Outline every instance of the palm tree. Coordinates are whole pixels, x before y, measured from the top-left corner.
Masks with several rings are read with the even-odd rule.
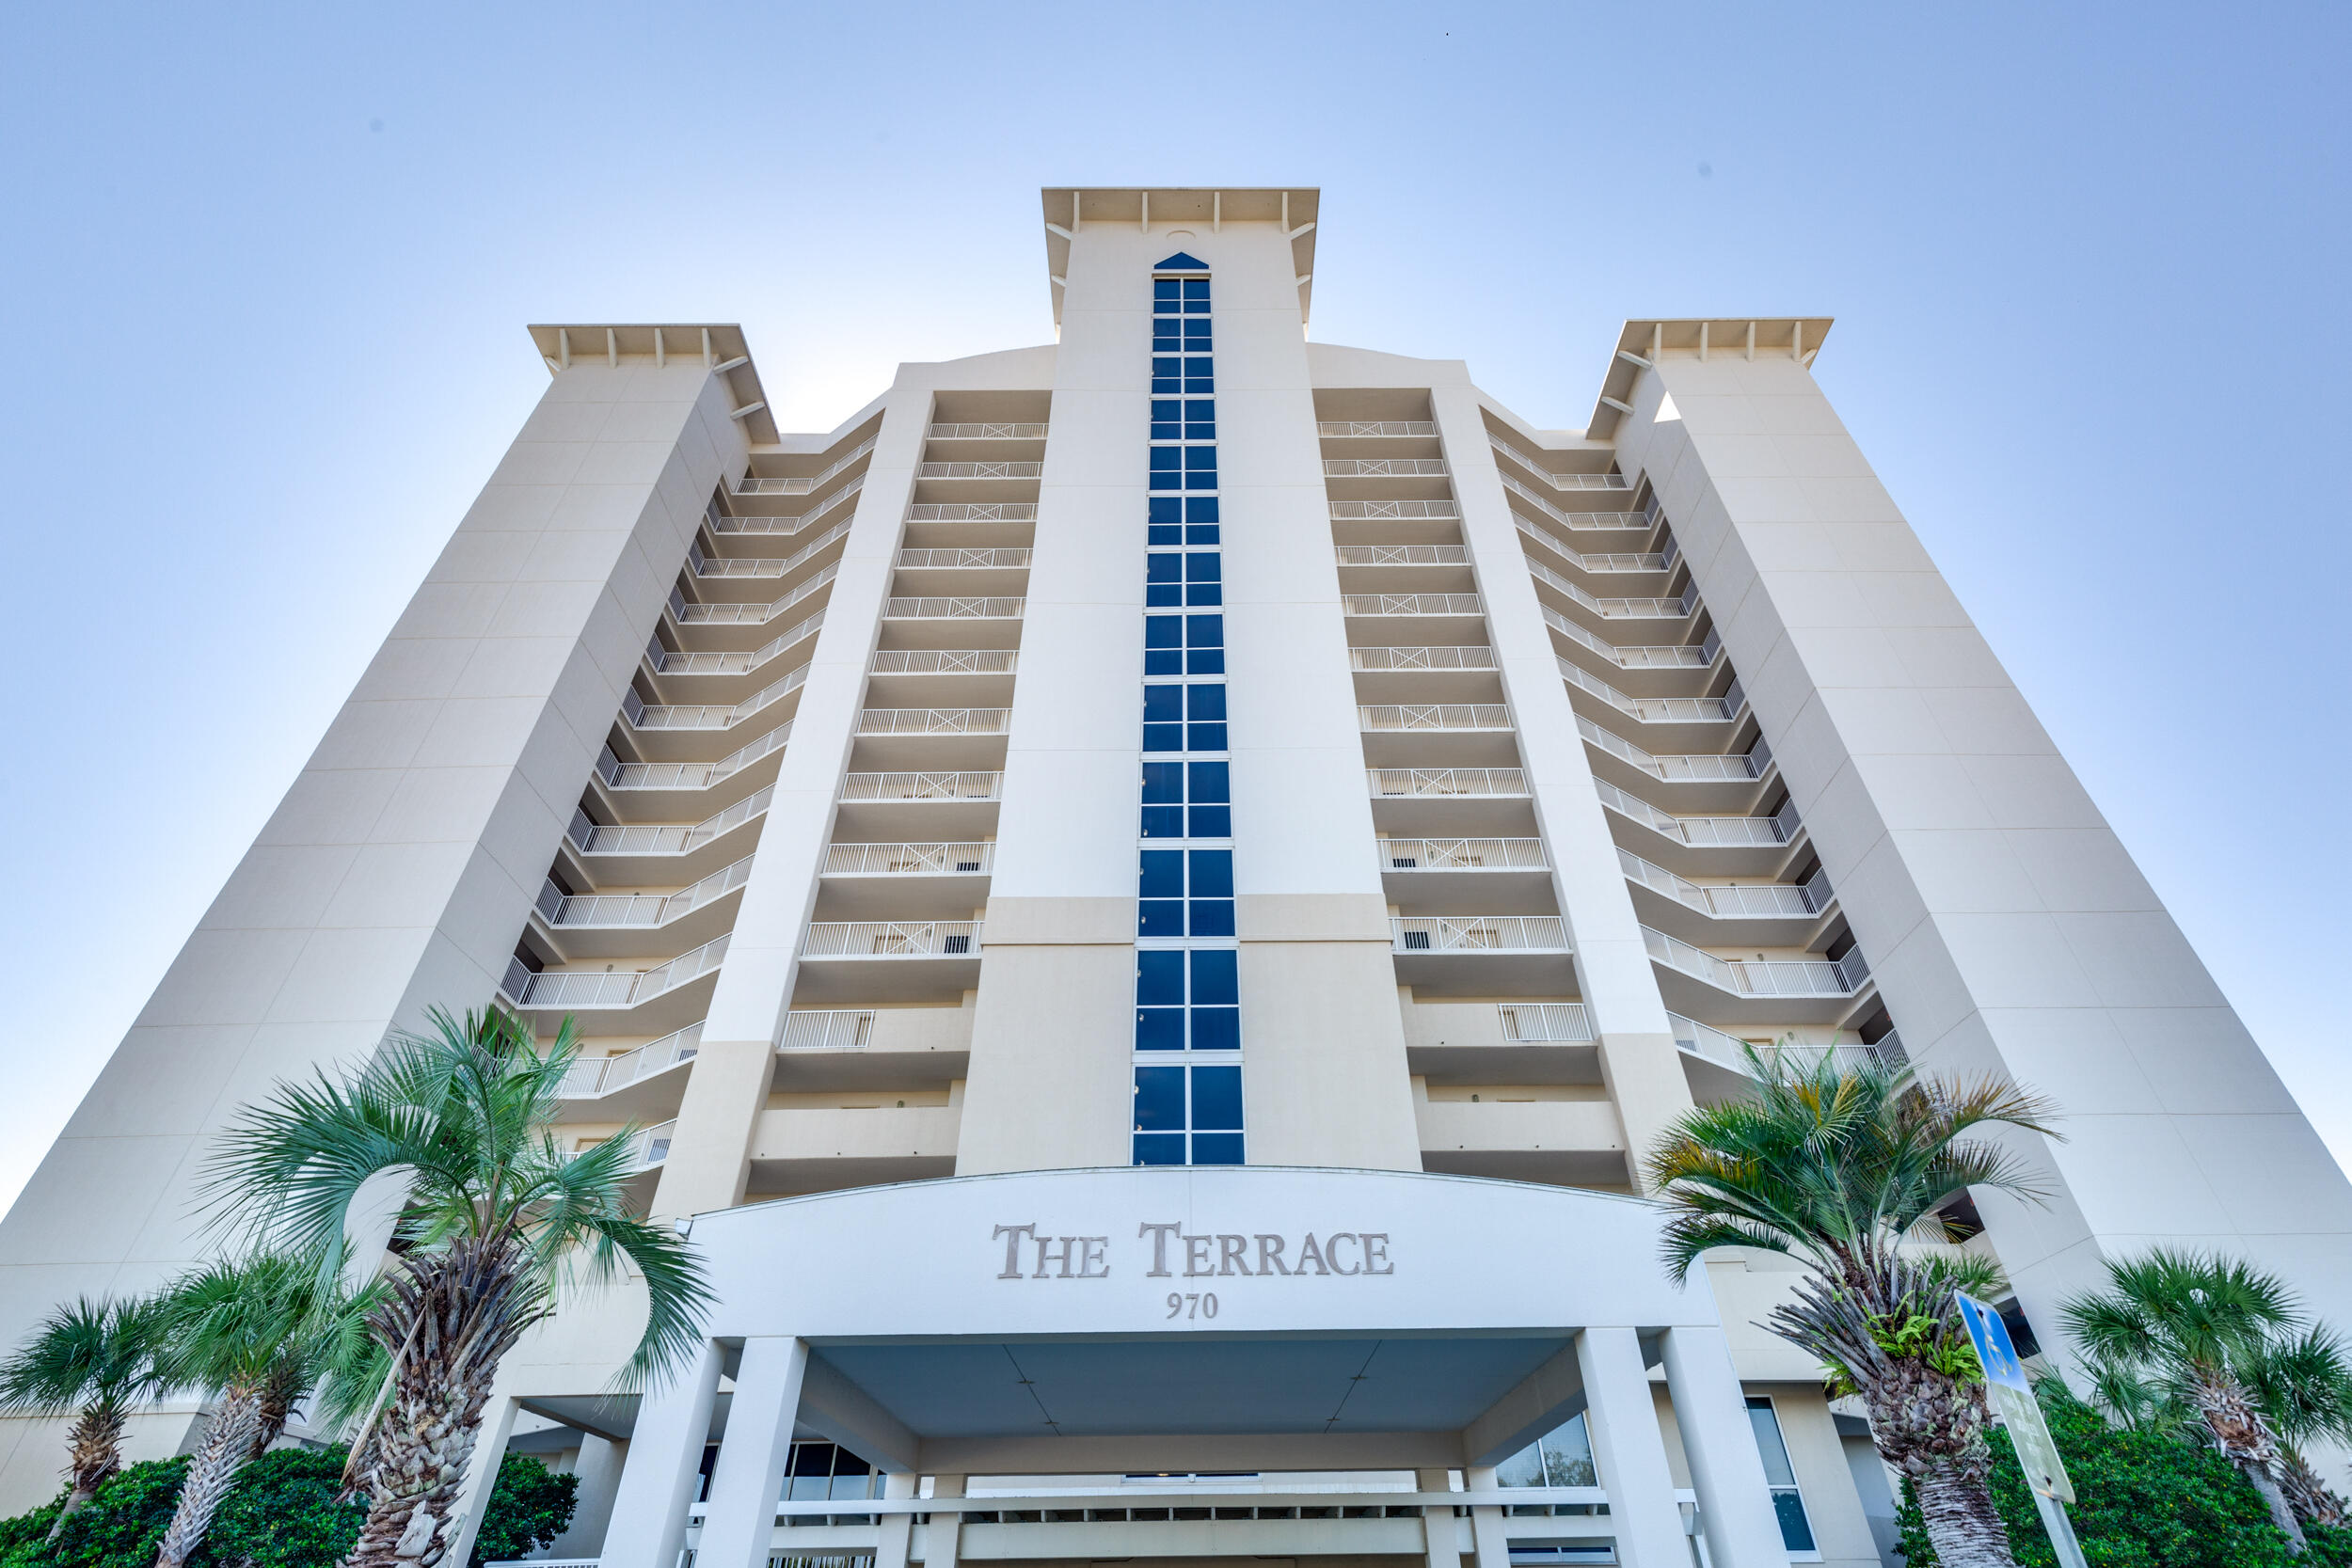
[[[1991,1500],[1982,1380],[1951,1301],[1955,1289],[1990,1287],[1991,1267],[1976,1258],[1905,1256],[1906,1241],[1947,1238],[1935,1212],[1972,1186],[2042,1197],[2017,1157],[1971,1133],[2000,1125],[2051,1134],[2052,1106],[1998,1077],[1958,1085],[1916,1078],[1911,1069],[1871,1062],[1840,1066],[1832,1054],[1750,1051],[1753,1095],[1686,1115],[1660,1142],[1647,1162],[1652,1187],[1671,1211],[1662,1243],[1669,1275],[1682,1280],[1711,1248],[1738,1245],[1792,1256],[1811,1272],[1764,1326],[1819,1357],[1837,1383],[1862,1398],[1880,1455],[1913,1482],[1937,1558],[1947,1568],[1998,1568],[2013,1564],[2006,1530]]]
[[[68,1495],[49,1536],[54,1540],[66,1519],[88,1502],[100,1485],[119,1469],[121,1442],[130,1411],[162,1392],[165,1386],[155,1365],[155,1314],[151,1304],[143,1300],[96,1301],[84,1297],[56,1309],[17,1351],[0,1365],[0,1409],[13,1413],[75,1417],[69,1432]]]
[[[282,1252],[201,1265],[167,1289],[155,1305],[159,1371],[170,1386],[203,1388],[215,1397],[158,1552],[158,1568],[179,1568],[198,1547],[238,1473],[282,1431],[293,1403],[310,1386],[352,1359],[360,1336],[356,1326],[373,1297],[348,1295],[332,1277],[323,1281],[310,1259]]]
[[[2346,1521],[2346,1505],[2304,1457],[2301,1449],[2314,1440],[2352,1438],[2352,1354],[2332,1329],[2315,1326],[2267,1349],[2249,1370],[2249,1381],[2259,1405],[2280,1437],[2281,1487],[2298,1520],[2340,1528]]]
[[[626,1133],[582,1152],[565,1154],[548,1130],[578,1041],[570,1020],[543,1054],[521,1019],[496,1007],[457,1020],[436,1008],[427,1033],[394,1036],[367,1066],[345,1077],[287,1085],[232,1124],[207,1172],[207,1192],[220,1222],[306,1252],[326,1276],[344,1267],[345,1224],[359,1188],[378,1171],[403,1172],[409,1187],[368,1328],[385,1358],[380,1386],[352,1442],[370,1512],[348,1562],[358,1568],[432,1568],[439,1561],[498,1363],[574,1282],[611,1283],[627,1265],[644,1280],[647,1323],[621,1381],[633,1386],[671,1370],[698,1341],[710,1297],[696,1257],[678,1235],[635,1217],[627,1204],[634,1139]]]
[[[2108,1289],[2070,1299],[2061,1308],[2062,1320],[2105,1382],[2137,1379],[2173,1408],[2258,1489],[2294,1552],[2307,1545],[2280,1479],[2289,1469],[2280,1441],[2288,1431],[2305,1438],[2345,1432],[2352,1410],[2352,1374],[2342,1342],[2324,1331],[2309,1329],[2289,1291],[2277,1277],[2234,1259],[2159,1247],[2136,1259],[2107,1262]]]

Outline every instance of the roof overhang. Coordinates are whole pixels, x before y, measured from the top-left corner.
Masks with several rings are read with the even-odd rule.
[[[1302,322],[1309,318],[1320,187],[1043,187],[1041,200],[1054,320],[1058,328],[1072,241],[1089,224],[1132,224],[1148,232],[1155,228],[1204,227],[1214,233],[1227,221],[1281,224],[1292,242],[1294,269],[1298,277]]]
[[[747,439],[754,444],[773,444],[780,436],[740,325],[729,323],[644,324],[535,324],[527,329],[551,373],[560,373],[577,364],[603,364],[617,370],[625,358],[662,366],[675,360],[697,362],[721,373],[730,394],[730,410],[743,425]]]
[[[1630,395],[1639,372],[1667,355],[1705,359],[1712,356],[1790,357],[1809,366],[1834,322],[1830,317],[1785,317],[1777,318],[1651,318],[1625,322],[1605,374],[1587,431],[1588,437],[1607,438],[1630,408]]]

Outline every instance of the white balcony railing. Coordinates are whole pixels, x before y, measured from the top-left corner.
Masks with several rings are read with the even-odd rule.
[[[946,462],[923,462],[916,466],[916,478],[920,480],[980,480],[1036,481],[1041,473],[1041,463],[1016,461],[973,462],[950,461]]]
[[[691,790],[710,787],[763,758],[784,749],[789,738],[792,725],[784,724],[769,731],[716,762],[623,763],[608,745],[599,755],[597,772],[612,790],[655,789]]]
[[[884,601],[883,615],[887,618],[913,619],[1019,619],[1024,613],[1025,601],[1022,597],[893,596]]]
[[[1771,764],[1771,753],[1765,741],[1759,736],[1746,754],[1653,754],[1579,715],[1576,721],[1580,734],[1589,744],[1663,782],[1741,782],[1761,778]]]
[[[984,874],[993,869],[993,841],[921,843],[836,843],[829,846],[824,872],[828,875],[961,875]]]
[[[1757,1052],[1769,1061],[1776,1056],[1811,1065],[1826,1055],[1841,1068],[1899,1059],[1899,1043],[1891,1033],[1875,1044],[1844,1043],[1829,1044],[1779,1040],[1756,1043]],[[1749,1041],[1671,1011],[1669,1017],[1677,1048],[1743,1074],[1750,1070],[1745,1053]]]
[[[1413,839],[1381,838],[1375,842],[1383,871],[1468,871],[1544,869],[1549,866],[1542,841],[1537,838],[1488,838]]]
[[[1565,490],[1629,490],[1631,484],[1624,475],[1615,473],[1559,473],[1544,468],[1532,458],[1503,441],[1490,437],[1490,443],[1495,451],[1509,456],[1540,480],[1549,482],[1554,488]]]
[[[1004,735],[1009,727],[1009,708],[930,709],[926,708],[871,708],[861,711],[856,733],[861,736],[920,736]]]
[[[706,557],[698,544],[689,547],[688,565],[692,575],[701,579],[779,578],[789,574],[824,548],[848,535],[852,523],[846,519],[832,526],[787,557]]]
[[[723,935],[685,954],[644,971],[532,973],[519,958],[512,959],[501,988],[517,1006],[538,1009],[621,1009],[634,1006],[716,971],[723,960],[730,937]]]
[[[1346,478],[1418,477],[1446,477],[1450,471],[1444,458],[1361,458],[1325,459],[1324,471],[1327,477]]]
[[[1513,518],[1520,532],[1578,569],[1596,574],[1655,573],[1669,570],[1675,558],[1672,554],[1650,552],[1613,552],[1593,553],[1581,552],[1566,545],[1549,532],[1514,513]]]
[[[1679,598],[1650,596],[1599,597],[1531,557],[1521,557],[1531,576],[1600,617],[1613,619],[1679,619],[1689,617],[1700,602],[1695,587],[1689,587]]]
[[[631,689],[624,693],[621,713],[629,725],[641,730],[689,730],[723,731],[747,721],[805,684],[811,667],[803,664],[751,697],[734,705],[647,705]]]
[[[1672,840],[1694,847],[1769,847],[1788,844],[1794,838],[1800,824],[1792,802],[1785,805],[1776,816],[1675,816],[1599,778],[1593,784],[1604,805]]]
[[[803,477],[765,477],[747,474],[737,483],[736,493],[743,495],[806,494],[873,451],[875,442],[869,438],[818,473]]]
[[[1438,704],[1431,705],[1359,705],[1359,728],[1366,732],[1508,730],[1512,728],[1511,709],[1501,704]]]
[[[1457,520],[1460,515],[1458,504],[1452,499],[1437,500],[1391,499],[1387,500],[1329,501],[1329,516],[1335,521],[1427,520]]]
[[[1833,895],[1825,872],[1818,871],[1805,883],[1702,884],[1692,881],[1619,847],[1620,866],[1628,879],[1648,888],[1709,917],[1733,919],[1808,918],[1827,909]]]
[[[1565,952],[1569,950],[1563,921],[1557,916],[1493,915],[1440,917],[1391,917],[1393,950],[1398,953],[1452,952]]]
[[[1721,697],[1685,698],[1635,697],[1624,692],[1564,657],[1555,655],[1556,667],[1566,683],[1604,701],[1625,715],[1642,723],[1679,723],[1725,722],[1736,719],[1745,706],[1744,693],[1736,678]]]
[[[675,1123],[675,1119],[642,1130],[635,1135],[632,1164],[635,1169],[641,1170],[657,1168],[664,1164],[674,1144]]]
[[[747,651],[680,651],[664,648],[658,635],[648,644],[645,657],[651,668],[659,675],[701,675],[747,673],[759,668],[818,628],[825,618],[822,610],[781,633],[757,649]]]
[[[723,514],[713,507],[707,512],[706,518],[714,534],[796,535],[826,517],[863,492],[864,476],[857,477],[805,513],[785,515],[739,515]]]
[[[978,950],[979,921],[900,921],[889,922],[811,923],[806,928],[803,958],[881,958],[884,959],[970,956]]]
[[[1342,546],[1334,547],[1337,563],[1343,567],[1389,566],[1469,566],[1470,558],[1467,546],[1458,545],[1379,545],[1375,546]]]
[[[1438,429],[1434,421],[1402,420],[1398,421],[1319,421],[1318,436],[1324,437],[1435,437]]]
[[[1502,1003],[1496,1006],[1505,1040],[1531,1043],[1562,1042],[1588,1042],[1597,1038],[1586,1007],[1582,1003]]]
[[[746,602],[715,603],[691,602],[674,589],[667,605],[675,620],[681,626],[710,625],[764,625],[789,613],[805,599],[828,587],[838,574],[838,563],[829,563],[780,598],[767,603]]]
[[[1517,768],[1377,768],[1366,770],[1373,798],[1501,798],[1526,797],[1529,792],[1523,769]]]
[[[1345,615],[1366,617],[1444,616],[1459,617],[1483,615],[1483,604],[1479,594],[1348,594],[1342,596]]]
[[[1858,990],[1868,972],[1856,947],[1840,959],[1729,960],[1666,934],[1644,926],[1643,934],[1647,954],[1656,962],[1706,982],[1722,990],[1737,995],[1762,998],[1845,997]]]
[[[698,1022],[661,1038],[608,1057],[577,1059],[568,1069],[558,1093],[564,1099],[596,1098],[696,1056],[704,1025]]]
[[[877,1014],[871,1010],[796,1010],[788,1012],[778,1050],[789,1052],[865,1050],[869,1044]]]
[[[584,854],[680,854],[691,851],[763,815],[771,803],[774,787],[771,784],[699,823],[689,825],[597,825],[577,807],[567,830],[567,838]]]
[[[1018,670],[1018,650],[1005,649],[952,650],[913,649],[909,650],[877,650],[869,666],[869,674],[1010,674]]]
[[[930,439],[1008,439],[1039,440],[1047,437],[1049,426],[1043,422],[935,422],[929,427],[928,435]]]
[[[1002,799],[1002,772],[904,771],[845,774],[840,800],[846,801],[989,801]]]
[[[1358,672],[1373,673],[1434,671],[1492,671],[1498,668],[1492,648],[1482,644],[1423,647],[1358,646],[1350,648],[1351,668]]]
[[[1652,644],[1620,645],[1609,641],[1549,606],[1538,606],[1549,627],[1623,669],[1701,669],[1710,667],[1721,648],[1720,637],[1711,628],[1698,644]]]
[[[903,548],[898,553],[896,563],[901,569],[937,570],[942,569],[1023,569],[1031,565],[1033,551],[1025,546],[1000,547],[944,548]]]
[[[551,880],[545,882],[535,907],[552,927],[564,928],[607,928],[653,927],[664,925],[741,888],[747,882],[755,858],[748,855],[683,890],[668,895],[642,894],[566,895]]]
[[[978,503],[916,503],[910,506],[908,519],[916,522],[1035,522],[1037,502],[1004,501]]]
[[[1542,513],[1561,527],[1572,531],[1621,531],[1649,527],[1650,519],[1643,514],[1625,512],[1566,512],[1556,506],[1544,496],[1505,471],[1499,474],[1506,490]]]

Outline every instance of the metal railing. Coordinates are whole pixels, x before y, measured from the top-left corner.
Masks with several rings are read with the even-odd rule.
[[[1483,616],[1483,601],[1478,594],[1343,594],[1343,613],[1352,616]]]
[[[1373,798],[1496,798],[1525,797],[1529,792],[1523,769],[1518,768],[1375,768],[1366,770]]]
[[[1631,488],[1629,481],[1620,473],[1559,473],[1544,468],[1532,458],[1502,440],[1493,438],[1490,434],[1490,444],[1496,451],[1508,455],[1528,470],[1561,490],[1628,490]]]
[[[666,649],[657,636],[648,644],[645,657],[657,675],[743,674],[755,671],[820,627],[825,616],[821,610],[781,633],[755,650],[742,651],[691,652]]]
[[[1019,651],[1010,649],[949,650],[912,649],[908,650],[877,650],[869,666],[869,674],[965,673],[977,674],[1014,673],[1017,670]]]
[[[1711,628],[1700,644],[1646,644],[1620,645],[1610,642],[1549,606],[1539,605],[1544,620],[1553,630],[1624,669],[1695,669],[1710,667],[1722,645],[1718,634]]]
[[[1041,474],[1041,463],[1031,461],[950,461],[946,462],[924,462],[916,465],[915,477],[919,480],[1037,480]]]
[[[1466,566],[1470,563],[1467,546],[1459,545],[1390,545],[1386,546],[1342,546],[1334,547],[1337,563],[1343,567],[1395,565],[1424,566]]]
[[[665,1163],[674,1144],[675,1124],[675,1119],[642,1130],[636,1136],[633,1165],[640,1170],[659,1167]]]
[[[1545,530],[1514,513],[1513,520],[1521,533],[1560,557],[1578,569],[1597,574],[1652,573],[1669,570],[1676,557],[1667,553],[1622,552],[1585,553],[1576,550]]]
[[[1391,917],[1393,951],[1400,953],[1486,951],[1565,952],[1568,948],[1564,924],[1559,916],[1495,915],[1441,917]]]
[[[981,923],[976,921],[898,921],[880,922],[814,923],[808,925],[803,949],[803,958],[899,958],[931,957],[965,957],[977,952]]]
[[[788,1012],[778,1051],[787,1052],[865,1050],[869,1044],[877,1013],[872,1010],[797,1010]]]
[[[1392,499],[1389,500],[1333,500],[1329,502],[1329,516],[1335,521],[1400,520],[1459,520],[1459,506],[1454,500],[1424,500]]]
[[[928,437],[933,439],[1044,439],[1050,427],[1044,422],[965,422],[946,423],[935,422],[928,427]]]
[[[1002,772],[902,771],[845,774],[839,799],[843,801],[989,801],[1002,799]]]
[[[1722,722],[1736,720],[1744,707],[1744,693],[1736,679],[1721,697],[1685,698],[1635,697],[1622,691],[1563,657],[1555,655],[1556,665],[1565,682],[1602,700],[1629,717],[1645,723]]]
[[[861,711],[856,732],[860,736],[943,735],[1003,735],[1009,730],[1009,708],[930,709],[926,708],[869,708]]]
[[[1504,1039],[1516,1042],[1589,1042],[1596,1038],[1587,1007],[1581,1003],[1503,1003],[1496,1005]]]
[[[781,577],[799,567],[823,548],[848,536],[853,524],[846,519],[824,531],[787,558],[705,556],[698,545],[689,546],[688,564],[693,576],[703,579]]]
[[[1644,514],[1626,512],[1564,512],[1541,494],[1504,472],[1498,472],[1506,490],[1542,512],[1564,528],[1573,531],[1625,531],[1648,528],[1653,520]]]
[[[706,519],[714,534],[794,535],[830,514],[837,507],[860,494],[865,481],[862,474],[807,512],[786,515],[739,515],[720,513],[715,506],[707,511]]]
[[[1597,777],[1593,784],[1604,805],[1675,841],[1695,847],[1768,847],[1785,845],[1793,839],[1800,824],[1792,801],[1772,816],[1736,816],[1678,817],[1665,812]]]
[[[625,692],[621,711],[629,725],[642,730],[726,730],[753,718],[805,683],[811,667],[803,664],[752,696],[735,705],[645,705],[633,689]]]
[[[1620,847],[1617,852],[1625,877],[1709,917],[1740,919],[1812,917],[1825,911],[1834,896],[1824,871],[1818,871],[1805,883],[1700,884],[1677,875]]]
[[[1771,998],[1843,997],[1857,990],[1868,973],[1856,948],[1840,959],[1727,960],[1687,942],[1645,926],[1642,929],[1647,954],[1655,961],[1737,995]]]
[[[1351,478],[1391,477],[1446,477],[1451,471],[1443,458],[1393,458],[1326,459],[1323,466],[1326,477]]]
[[[1645,596],[1598,597],[1531,557],[1521,557],[1531,576],[1603,618],[1623,619],[1678,619],[1691,615],[1699,603],[1695,586],[1689,587],[1679,598]]]
[[[1435,705],[1359,705],[1359,729],[1368,732],[1477,730],[1508,730],[1513,727],[1509,706],[1500,704],[1438,704]]]
[[[1016,619],[1024,615],[1025,601],[1020,597],[893,596],[885,600],[883,614],[885,618],[927,619],[931,618],[979,618]]]
[[[920,843],[836,843],[829,846],[824,872],[828,875],[964,875],[987,873],[993,869],[993,841]]]
[[[901,548],[895,563],[899,569],[1025,569],[1032,564],[1032,550],[1025,546],[931,548]]]
[[[1383,871],[1459,871],[1548,869],[1548,863],[1540,838],[1487,838],[1416,839],[1380,838],[1375,842]]]
[[[559,1097],[570,1099],[592,1098],[607,1093],[696,1056],[704,1026],[699,1021],[657,1040],[608,1057],[578,1059],[572,1064],[558,1090]]]
[[[708,788],[763,758],[784,749],[789,738],[791,724],[779,725],[715,762],[692,762],[623,763],[608,745],[598,757],[597,771],[609,788],[688,790]]]
[[[546,1009],[618,1009],[636,1006],[716,971],[723,962],[730,938],[724,934],[687,953],[644,971],[533,973],[518,958],[511,959],[501,988],[519,1006]]]
[[[1359,672],[1468,671],[1492,671],[1498,668],[1492,647],[1482,645],[1423,646],[1420,647],[1356,646],[1350,648],[1351,668]]]
[[[1900,1059],[1899,1043],[1891,1033],[1874,1044],[1848,1043],[1824,1044],[1786,1040],[1756,1044],[1756,1050],[1768,1063],[1780,1056],[1811,1065],[1826,1055],[1841,1067]],[[1749,1042],[1724,1031],[1671,1012],[1669,1017],[1677,1048],[1743,1074],[1751,1071],[1746,1056]]]
[[[1590,744],[1664,782],[1740,782],[1761,778],[1772,761],[1771,752],[1761,736],[1745,754],[1653,754],[1579,715],[1576,722],[1581,736]]]
[[[1324,437],[1391,436],[1437,436],[1438,428],[1434,421],[1415,420],[1394,421],[1318,421],[1318,436]]]
[[[738,483],[736,493],[744,495],[790,494],[805,494],[873,451],[875,439],[869,438],[815,475],[803,477],[765,477],[747,474]]]
[[[1035,522],[1038,503],[1004,501],[980,503],[914,503],[909,508],[908,520],[919,522],[993,521]]]
[[[748,855],[677,893],[665,895],[644,894],[565,895],[551,879],[545,882],[535,907],[552,927],[566,928],[588,927],[651,927],[664,925],[746,885],[755,857]]]
[[[789,611],[802,601],[829,585],[838,574],[838,563],[830,563],[780,598],[770,602],[705,603],[686,600],[681,593],[674,590],[667,603],[672,614],[680,625],[763,625]]]
[[[669,854],[688,852],[764,814],[771,802],[774,787],[771,784],[697,824],[687,825],[597,825],[577,807],[567,830],[567,838],[584,854]]]

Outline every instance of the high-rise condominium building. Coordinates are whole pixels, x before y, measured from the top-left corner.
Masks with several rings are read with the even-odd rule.
[[[636,1323],[628,1292],[579,1302],[508,1361],[474,1475],[511,1444],[580,1471],[582,1513],[556,1553],[626,1568],[756,1568],[773,1552],[908,1561],[1263,1559],[1687,1565],[1695,1532],[1714,1567],[1880,1560],[1892,1504],[1860,1426],[1823,1402],[1816,1366],[1755,1326],[1791,1276],[1773,1257],[1725,1256],[1682,1288],[1663,1276],[1641,1156],[1679,1113],[1745,1092],[1744,1042],[1910,1059],[1939,1074],[2009,1073],[2060,1102],[2066,1141],[2023,1139],[2052,1196],[1975,1206],[2031,1327],[2109,1258],[2166,1239],[2247,1254],[2328,1305],[2352,1287],[2347,1184],[1958,604],[1812,378],[1825,318],[1629,321],[1604,361],[1585,430],[1539,430],[1478,389],[1465,365],[1315,343],[1304,332],[1322,230],[1315,190],[1057,189],[1041,197],[1055,342],[901,370],[877,401],[828,434],[781,432],[739,330],[724,325],[535,326],[549,387],[371,667],[0,1231],[8,1334],[65,1295],[146,1289],[199,1253],[189,1178],[222,1121],[281,1079],[353,1063],[428,1007],[503,1005],[588,1037],[559,1132],[581,1144],[628,1135],[647,1211],[690,1227],[720,1291],[704,1352],[659,1389],[606,1397]],[[13,1507],[55,1485],[56,1427],[16,1422],[4,1480]],[[184,1440],[187,1407],[143,1418],[142,1453]]]

